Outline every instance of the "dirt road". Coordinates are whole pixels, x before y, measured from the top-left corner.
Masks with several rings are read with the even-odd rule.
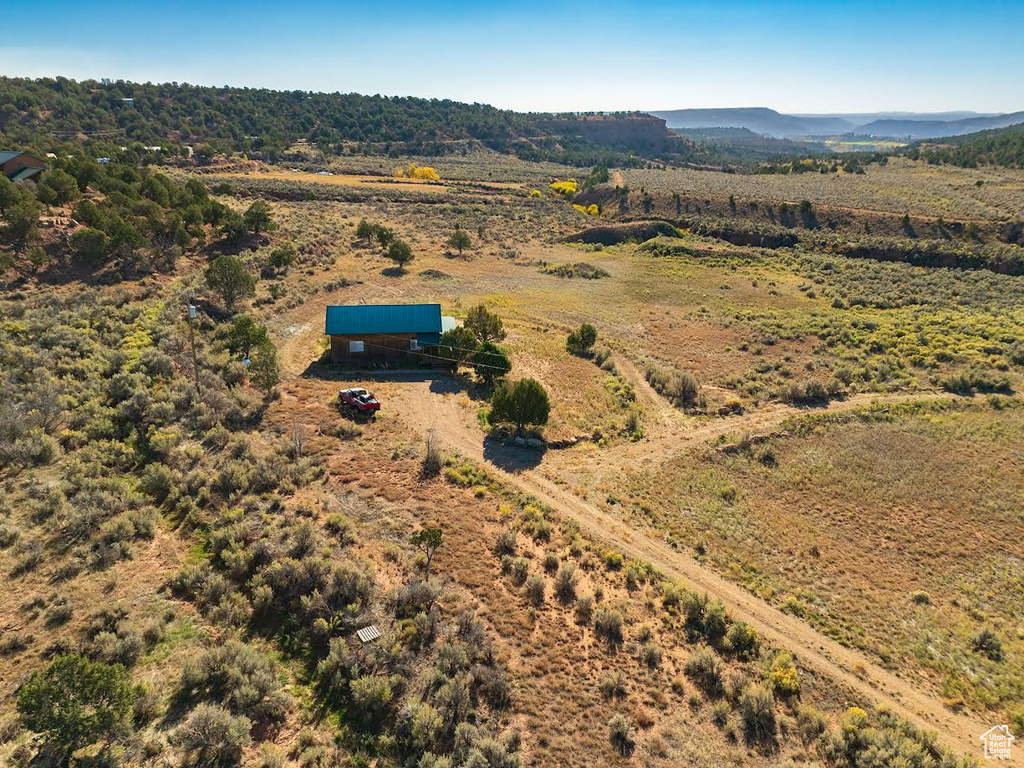
[[[922,728],[936,732],[940,741],[956,753],[978,755],[980,750],[979,736],[994,724],[947,709],[938,698],[879,666],[873,659],[820,634],[799,619],[781,611],[656,538],[636,529],[567,491],[537,470],[537,454],[526,450],[486,444],[473,418],[473,410],[465,406],[454,382],[448,390],[438,382],[412,382],[390,404],[410,425],[422,432],[432,428],[442,444],[486,465],[495,475],[533,495],[562,514],[574,518],[586,534],[633,557],[648,561],[668,576],[720,599],[734,618],[748,622],[768,641],[793,652],[801,662],[856,692],[864,701],[880,703]],[[683,436],[678,423],[667,425],[674,450],[702,443],[728,432],[766,429],[777,426],[799,409],[780,406],[748,415],[706,423]],[[829,410],[839,411],[867,405],[870,401],[897,402],[914,398],[913,394],[857,398],[832,404]],[[650,454],[651,447],[639,444],[642,451]]]

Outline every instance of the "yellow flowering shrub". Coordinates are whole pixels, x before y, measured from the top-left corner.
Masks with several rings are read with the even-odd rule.
[[[576,179],[572,178],[563,180],[556,180],[550,184],[550,189],[556,194],[565,197],[571,197],[576,194],[578,187]]]
[[[419,166],[415,163],[410,163],[402,174],[407,178],[416,179],[420,179],[432,181],[440,181],[440,176],[436,170],[432,167],[426,166]]]

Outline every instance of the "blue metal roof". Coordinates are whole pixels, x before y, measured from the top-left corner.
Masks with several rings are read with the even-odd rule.
[[[326,307],[325,334],[330,335],[388,334],[395,333],[440,334],[442,325],[440,304],[415,304],[411,305],[335,305]]]

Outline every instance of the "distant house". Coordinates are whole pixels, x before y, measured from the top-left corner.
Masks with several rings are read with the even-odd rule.
[[[28,179],[38,180],[38,175],[43,171],[45,164],[43,160],[23,152],[15,151],[0,151],[0,172],[10,180],[16,182]]]
[[[412,304],[408,305],[334,305],[326,307],[325,332],[331,339],[330,358],[333,363],[394,361],[410,356],[429,362],[436,353],[442,332],[454,326],[455,320],[442,316],[440,304]]]

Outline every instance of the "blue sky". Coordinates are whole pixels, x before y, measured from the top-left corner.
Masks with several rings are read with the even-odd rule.
[[[89,77],[452,98],[523,110],[668,109],[690,107],[765,106],[792,112],[965,109],[988,112],[1024,110],[1024,62],[1020,34],[1024,26],[1024,0],[934,0],[930,2],[785,2],[693,2],[662,0],[640,2],[496,0],[489,2],[335,2],[316,0],[288,3],[229,0],[159,2],[113,0],[7,0],[3,5],[4,27],[32,30],[28,35],[6,35],[0,46],[0,73],[8,75]]]

